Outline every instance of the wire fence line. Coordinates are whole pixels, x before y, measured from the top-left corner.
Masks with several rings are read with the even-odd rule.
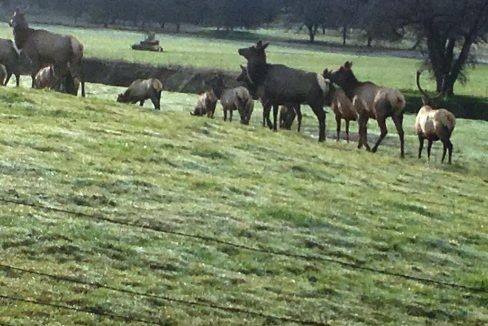
[[[126,315],[116,314],[107,312],[103,312],[99,309],[94,307],[77,307],[69,305],[63,304],[58,304],[36,300],[28,298],[17,296],[12,296],[0,294],[0,299],[16,302],[26,303],[43,306],[59,309],[66,310],[74,311],[80,313],[85,313],[113,319],[123,320],[127,322],[138,322],[150,325],[160,325],[161,323],[153,321],[148,319],[135,317]]]
[[[357,263],[344,261],[320,255],[308,255],[293,253],[272,248],[256,247],[249,246],[226,241],[213,237],[196,234],[190,234],[182,232],[170,230],[166,228],[138,224],[110,218],[100,213],[92,214],[44,205],[37,203],[32,203],[16,199],[0,198],[1,203],[17,205],[66,214],[93,221],[101,221],[132,228],[144,229],[149,231],[207,242],[224,245],[247,251],[282,257],[309,261],[324,262],[336,264],[348,269],[362,271],[404,279],[420,283],[429,284],[441,287],[450,287],[466,291],[488,293],[488,287],[476,287],[418,276],[410,275],[372,267],[365,266]]]
[[[165,301],[173,304],[207,308],[232,313],[244,314],[266,319],[290,323],[295,323],[305,325],[327,325],[327,323],[309,320],[304,320],[288,317],[278,316],[267,314],[260,312],[239,307],[231,306],[226,306],[208,302],[207,300],[201,299],[191,301],[164,295],[160,295],[142,292],[106,285],[98,282],[82,280],[69,276],[51,274],[13,266],[0,263],[0,269],[35,275],[52,279],[58,281],[78,284],[88,286],[94,288],[99,288],[106,289],[111,291],[143,297]]]

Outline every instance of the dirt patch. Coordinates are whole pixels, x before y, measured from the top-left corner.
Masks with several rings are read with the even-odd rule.
[[[240,85],[236,80],[237,75],[224,71],[212,69],[198,69],[175,66],[174,67],[156,66],[145,64],[103,60],[94,58],[88,58],[84,60],[84,67],[85,77],[87,82],[126,87],[136,79],[157,78],[162,81],[164,90],[168,91],[184,93],[192,93],[196,94],[201,93],[206,90],[205,82],[217,74],[223,74],[225,83],[228,87],[235,87]]]

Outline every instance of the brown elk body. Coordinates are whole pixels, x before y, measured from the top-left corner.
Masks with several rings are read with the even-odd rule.
[[[259,99],[262,105],[263,109],[263,115],[262,126],[264,127],[267,125],[270,129],[274,128],[273,124],[270,119],[271,105],[269,102],[267,102],[259,97],[260,92],[257,88],[251,81],[249,77],[247,72],[247,68],[241,65],[241,72],[236,80],[242,83],[249,91],[254,100],[258,100]],[[302,116],[300,104],[289,103],[280,107],[280,128],[291,129],[291,127],[296,116],[298,122],[298,132],[302,131],[301,130]],[[290,107],[294,110],[289,110]]]
[[[358,113],[350,99],[346,95],[344,91],[340,89],[336,89],[334,93],[334,97],[332,103],[332,109],[335,115],[337,127],[337,141],[341,140],[340,139],[342,119],[345,121],[346,139],[349,143],[350,137],[349,129],[351,121],[358,121]]]
[[[391,117],[399,134],[401,157],[405,156],[404,146],[403,111],[406,104],[404,96],[398,90],[379,86],[371,82],[362,82],[358,81],[353,72],[351,62],[346,62],[343,66],[333,72],[324,71],[325,75],[329,76],[331,81],[341,87],[345,92],[348,98],[357,104],[359,135],[359,141],[358,148],[365,146],[367,150],[376,151],[387,134],[386,118]],[[370,118],[377,120],[381,133],[373,148],[370,150],[367,137],[367,123]],[[353,100],[357,97],[356,101]]]
[[[49,67],[45,67],[38,71],[35,77],[34,82],[34,88],[39,89],[50,88],[54,88],[56,80],[53,66],[47,66]]]
[[[292,103],[297,104],[308,104],[312,109],[316,116],[319,123],[319,141],[325,141],[326,136],[325,129],[325,115],[324,106],[331,103],[331,87],[329,82],[324,79],[322,75],[291,68],[283,65],[268,64],[266,57],[266,49],[270,43],[263,44],[260,40],[255,46],[239,49],[237,52],[247,60],[247,70],[250,81],[253,83],[258,91],[260,100],[266,104],[265,111],[272,105],[274,120],[274,130],[277,131],[277,119],[279,106]]]
[[[12,75],[15,75],[16,79],[16,84],[18,88],[20,83],[21,67],[20,53],[16,49],[13,41],[5,39],[0,39],[0,63],[4,65],[7,71],[7,76],[5,80],[4,84],[7,85]]]
[[[216,96],[220,101],[223,108],[224,116],[224,121],[226,121],[229,113],[229,121],[232,122],[233,115],[233,111],[237,110],[239,112],[242,124],[249,125],[254,108],[254,101],[248,89],[244,87],[239,87],[228,89],[225,86],[222,76],[216,76],[209,81],[208,83]]]
[[[434,102],[420,86],[420,78],[421,72],[417,71],[417,85],[419,90],[422,94],[423,106],[418,112],[415,123],[415,130],[419,139],[419,145],[418,158],[421,158],[425,140],[427,139],[428,143],[427,151],[429,161],[431,154],[431,149],[434,141],[440,140],[443,144],[443,151],[442,162],[444,162],[447,150],[449,154],[448,163],[451,164],[452,160],[453,145],[450,139],[456,124],[456,120],[454,115],[446,109],[436,108]]]
[[[25,18],[25,14],[17,9],[11,18],[10,25],[13,29],[15,42],[17,48],[27,55],[31,62],[33,69],[31,74],[33,87],[37,72],[43,67],[53,65],[58,83],[61,83],[62,78],[69,72],[81,82],[82,90],[82,96],[85,96],[85,89],[82,71],[83,46],[74,36],[65,36],[57,34],[44,30],[39,30],[30,28]]]
[[[130,103],[134,104],[139,102],[141,107],[144,105],[145,101],[149,99],[153,103],[155,110],[160,110],[160,104],[161,96],[163,88],[161,81],[155,78],[149,78],[151,79],[142,80],[138,79],[131,83],[127,90],[123,93],[118,95],[117,102],[124,103]]]
[[[215,111],[217,102],[218,102],[218,99],[214,93],[212,89],[200,95],[198,99],[197,104],[194,109],[194,111],[190,113],[193,116],[202,116],[207,115],[208,118],[214,118]]]

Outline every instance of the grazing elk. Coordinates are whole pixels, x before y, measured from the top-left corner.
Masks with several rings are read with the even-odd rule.
[[[208,118],[214,118],[214,115],[216,107],[218,100],[216,96],[213,91],[214,90],[210,90],[200,95],[199,96],[198,100],[193,112],[189,112],[193,116],[202,116],[207,115]]]
[[[161,96],[163,88],[161,81],[155,78],[149,78],[151,79],[142,80],[138,79],[131,83],[127,90],[123,93],[118,95],[117,102],[122,103],[130,103],[134,104],[139,102],[141,107],[143,106],[146,100],[150,99],[154,106],[155,110],[160,110],[160,104]]]
[[[241,119],[241,123],[245,125],[249,125],[254,108],[254,101],[248,89],[244,87],[239,87],[230,89],[226,89],[223,78],[219,75],[211,79],[208,84],[212,89],[217,98],[219,99],[223,108],[224,116],[224,121],[226,121],[228,112],[229,112],[229,119],[232,123],[233,110],[237,110],[239,112]]]
[[[301,106],[298,104],[288,104],[280,108],[280,128],[291,129],[292,124],[296,115],[298,122],[298,132],[302,131],[301,130],[302,116],[301,110]],[[241,65],[241,72],[236,80],[242,83],[249,91],[253,98],[253,99],[258,100],[259,98],[258,94],[259,92],[257,88],[251,81],[249,77],[247,72],[247,68]],[[269,116],[271,111],[271,104],[264,101],[260,99],[263,109],[263,117],[262,126],[265,127],[266,125],[271,129],[273,129],[273,125],[271,121]],[[291,107],[294,111],[286,110]]]
[[[359,82],[352,71],[352,62],[347,62],[337,70],[333,72],[324,71],[324,75],[330,77],[331,82],[337,84],[343,89],[349,100],[352,100],[358,114],[359,140],[358,148],[365,146],[368,151],[376,152],[379,146],[387,134],[386,119],[390,116],[393,120],[399,135],[401,151],[401,157],[404,157],[403,111],[406,104],[404,96],[398,90],[379,86],[371,82]],[[367,123],[370,118],[377,120],[381,133],[379,139],[371,150],[368,144],[367,131]]]
[[[55,90],[59,92],[70,94],[76,96],[78,93],[80,83],[78,79],[73,77],[69,72],[58,82],[54,72],[53,66],[48,66],[40,70],[36,75],[34,82],[34,88],[39,89],[44,89],[46,88]]]
[[[258,91],[258,97],[261,98],[262,102],[273,106],[274,126],[274,130],[277,131],[277,118],[279,106],[291,103],[300,104],[308,104],[314,112],[319,122],[319,142],[325,141],[326,137],[325,128],[325,121],[326,117],[324,109],[324,105],[331,103],[331,86],[329,82],[325,80],[323,76],[319,74],[306,72],[301,70],[293,69],[283,65],[267,64],[266,53],[266,49],[270,43],[263,44],[260,40],[256,45],[246,48],[239,49],[237,52],[247,60],[247,70],[249,79],[255,86]]]
[[[31,74],[32,80],[32,86],[34,87],[35,76],[42,67],[53,65],[55,74],[57,79],[57,83],[61,83],[62,78],[69,72],[81,82],[82,90],[82,96],[85,97],[85,85],[82,73],[83,46],[74,36],[65,36],[57,34],[44,30],[39,30],[30,28],[25,18],[25,14],[19,9],[16,9],[10,21],[10,25],[13,29],[15,43],[18,49],[25,53],[32,63],[33,69]]]
[[[443,143],[443,150],[442,163],[444,163],[447,151],[449,152],[448,163],[451,164],[452,158],[453,145],[450,139],[451,136],[456,124],[455,116],[447,110],[439,108],[435,105],[435,99],[430,98],[428,94],[421,88],[420,81],[421,71],[417,71],[417,79],[416,77],[417,86],[422,95],[423,106],[420,110],[416,118],[415,129],[419,139],[419,148],[418,157],[420,160],[425,140],[426,138],[428,141],[428,146],[427,151],[429,161],[431,154],[431,150],[433,142],[439,140]]]

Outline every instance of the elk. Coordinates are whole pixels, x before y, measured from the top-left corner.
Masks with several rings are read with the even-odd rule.
[[[13,41],[5,39],[0,39],[0,63],[4,65],[6,69],[7,75],[4,84],[7,85],[12,75],[15,75],[16,79],[16,86],[18,87],[20,83],[21,67],[21,56],[15,46]]]
[[[229,112],[229,121],[232,122],[233,111],[236,110],[239,112],[241,119],[241,123],[245,125],[249,125],[254,107],[254,101],[248,89],[244,87],[239,87],[226,90],[224,81],[221,75],[218,75],[211,79],[208,84],[212,89],[217,98],[219,99],[223,108],[224,116],[224,121],[226,121],[228,112]]]
[[[50,88],[54,88],[56,80],[55,79],[54,69],[52,65],[50,65],[50,66],[42,68],[43,69],[39,70],[35,77],[34,82],[34,86],[33,88],[39,89]]]
[[[118,95],[117,102],[122,103],[130,103],[134,104],[139,102],[141,107],[142,107],[147,99],[150,99],[154,106],[155,110],[160,110],[160,104],[161,96],[163,88],[161,81],[155,78],[149,78],[151,79],[141,80],[139,79],[132,82],[131,84],[125,92]]]
[[[366,149],[375,153],[383,140],[387,134],[386,118],[391,117],[394,123],[398,133],[400,141],[401,158],[405,157],[404,144],[403,113],[406,103],[404,96],[398,90],[379,86],[371,82],[359,82],[352,70],[352,62],[347,61],[344,65],[334,72],[324,71],[324,74],[330,78],[331,82],[340,86],[344,91],[347,97],[352,101],[356,108],[358,115],[359,139],[358,149],[364,146]],[[370,118],[377,120],[381,133],[372,150],[368,144],[367,133],[367,123]]]
[[[247,70],[249,79],[255,86],[258,91],[258,95],[264,103],[273,106],[274,129],[277,132],[277,118],[279,106],[291,103],[298,104],[307,104],[311,107],[317,118],[319,123],[319,142],[324,142],[326,138],[325,125],[326,115],[324,109],[324,105],[331,103],[331,85],[322,75],[318,74],[290,68],[286,66],[267,63],[266,52],[269,43],[264,44],[260,40],[256,45],[238,50],[239,55],[243,56],[247,61]]]
[[[422,71],[417,71],[417,79],[416,77],[417,86],[422,96],[423,107],[419,111],[415,123],[415,130],[418,136],[419,144],[418,158],[420,159],[426,138],[428,142],[427,152],[428,156],[428,160],[430,160],[432,146],[434,141],[440,140],[443,144],[443,150],[442,163],[444,163],[447,150],[449,154],[448,163],[451,164],[452,158],[453,145],[450,139],[456,124],[456,120],[454,115],[446,109],[439,108],[434,104],[436,99],[440,98],[441,94],[433,99],[423,90],[420,84],[420,78]]]
[[[214,118],[214,115],[216,107],[218,100],[216,96],[213,91],[214,90],[210,90],[200,95],[198,99],[197,104],[194,109],[194,111],[189,113],[193,116],[202,116],[207,115],[208,118]]]
[[[55,74],[57,79],[57,83],[60,83],[63,77],[69,72],[81,82],[82,90],[82,96],[85,97],[85,85],[82,73],[83,46],[74,36],[65,36],[49,32],[49,31],[30,28],[26,20],[25,15],[20,9],[16,9],[14,12],[9,24],[13,29],[15,43],[18,49],[25,53],[32,63],[32,86],[34,87],[35,76],[42,67],[53,65]]]
[[[298,132],[302,131],[301,130],[302,116],[301,110],[301,106],[298,104],[288,104],[288,105],[280,107],[280,128],[290,129],[295,117],[297,117],[298,123]],[[242,83],[249,91],[252,96],[255,100],[259,99],[257,87],[253,84],[249,78],[246,67],[241,65],[241,71],[240,75],[235,79]],[[263,109],[263,117],[262,126],[265,127],[266,125],[271,129],[273,129],[273,125],[271,121],[269,116],[271,111],[271,104],[264,101],[260,99]],[[287,109],[292,107],[293,112]]]

